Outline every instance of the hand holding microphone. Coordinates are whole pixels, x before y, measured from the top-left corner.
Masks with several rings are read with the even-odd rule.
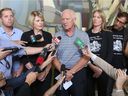
[[[20,50],[19,49],[19,48],[15,46],[13,47],[7,47],[2,50],[2,51],[6,51],[10,50],[12,52],[10,53],[14,53]]]
[[[49,50],[56,50],[61,40],[61,36],[57,36],[59,37],[55,37],[52,39],[52,43],[50,47],[49,45]]]
[[[90,50],[90,48],[86,45],[84,43],[80,38],[76,38],[75,42],[74,42],[76,46],[80,49],[81,52],[84,57],[84,58],[88,59],[86,58],[90,59],[91,57],[95,57],[92,55],[94,55]]]
[[[80,49],[81,53],[84,54],[86,53],[86,48],[87,50],[88,46],[84,44],[84,43],[80,38],[76,38],[75,42],[74,42],[76,46]]]
[[[61,77],[65,76],[66,74],[66,69],[64,64],[62,64],[61,67],[60,72],[61,70]],[[64,79],[63,81],[60,85],[59,90],[62,90],[63,88],[63,84],[65,81]]]
[[[53,46],[57,48],[58,45],[60,41],[61,37],[60,36],[56,37],[55,37],[52,44],[51,43],[49,47],[45,47],[42,51],[37,59],[36,63],[37,65],[41,65],[44,61],[45,60],[49,50],[53,47]],[[52,55],[54,55],[56,53],[56,49],[54,49]]]
[[[54,56],[52,51],[48,56],[48,58],[39,66],[42,71],[47,65],[51,63],[55,56],[55,54]]]
[[[36,61],[37,66],[38,65],[41,65],[44,61],[45,60],[48,53],[48,49],[47,48],[43,48],[43,49]]]
[[[38,58],[37,58],[37,60],[36,60],[37,69],[40,70],[39,72],[44,68],[45,65],[48,65],[52,61],[52,59],[49,59],[50,58],[46,59],[47,58],[48,51],[50,51],[53,47],[57,48],[61,38],[60,36],[56,37],[53,38],[53,41],[52,44],[48,44],[48,45],[47,44],[45,48],[44,47]],[[52,56],[52,58],[55,56],[56,53],[56,49],[52,50],[52,53],[50,54]],[[45,62],[45,60],[47,61]],[[42,64],[43,64],[43,65]],[[41,66],[42,65],[42,66]],[[39,67],[40,66],[40,67]]]
[[[0,48],[0,60],[1,60],[11,53],[12,51],[11,50],[3,51],[4,50]]]

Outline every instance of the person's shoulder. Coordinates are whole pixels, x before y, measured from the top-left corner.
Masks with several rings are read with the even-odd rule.
[[[50,32],[46,31],[42,31],[44,35],[44,36],[49,37],[53,38],[52,37],[52,34]]]
[[[14,31],[23,33],[24,32],[20,29],[15,27],[13,29]]]
[[[44,35],[45,34],[51,35],[51,33],[47,31],[43,31]]]
[[[24,40],[26,37],[26,39],[30,38],[31,34],[32,36],[33,34],[32,30],[28,30],[30,31],[23,32],[22,37],[21,35],[21,40]]]
[[[80,35],[84,35],[82,36],[87,35],[88,35],[88,33],[83,31],[79,29],[78,28],[78,34]]]
[[[5,32],[3,27],[1,25],[0,28],[0,33]]]
[[[32,34],[33,30],[30,30],[23,33],[23,34],[27,35]]]
[[[2,29],[2,26],[0,26],[0,29]]]
[[[114,26],[107,26],[106,29],[110,31],[112,31],[113,27]]]
[[[102,30],[103,35],[104,34],[109,34],[107,35],[112,34],[112,31],[107,29],[106,29]]]
[[[92,28],[88,29],[87,32],[86,30],[87,34],[91,34],[92,32]]]
[[[61,35],[64,34],[64,32],[63,31],[59,31],[55,33],[55,37],[59,36],[63,36]]]

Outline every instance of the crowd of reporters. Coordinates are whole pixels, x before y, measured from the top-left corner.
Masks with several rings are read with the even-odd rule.
[[[124,27],[128,20],[128,14],[125,12],[119,13],[115,21],[115,25],[111,26],[106,29],[104,16],[102,14],[102,10],[97,10],[93,12],[93,22],[92,27],[87,33],[82,31],[78,29],[75,23],[76,19],[75,12],[70,9],[65,9],[62,13],[61,19],[63,28],[61,31],[56,33],[53,39],[51,33],[47,32],[43,30],[44,26],[44,19],[43,14],[39,11],[32,11],[29,16],[28,20],[32,30],[26,32],[22,32],[21,30],[16,28],[13,26],[14,22],[14,14],[12,8],[4,8],[0,10],[0,17],[2,24],[0,28],[0,92],[1,96],[53,96],[54,92],[58,96],[95,96],[95,91],[94,82],[90,82],[95,78],[97,82],[97,90],[99,91],[98,96],[124,96],[127,90],[123,91],[123,85],[126,80],[127,82],[127,77],[126,73],[123,69],[127,69],[128,53],[128,29]],[[121,53],[115,51],[115,58],[112,54],[114,53],[112,48],[114,40],[116,41],[116,39],[121,39],[123,42],[114,42],[118,45],[121,43],[122,49],[116,49],[121,51]],[[51,87],[53,76],[52,65],[55,67],[54,76],[61,74],[57,82]],[[64,83],[71,80],[72,84],[66,90],[64,87]],[[111,79],[115,81],[116,89],[115,93],[110,92],[113,87],[114,81],[108,80]],[[89,45],[93,44],[91,43],[100,44],[92,47]],[[101,50],[96,52],[95,50],[98,50],[99,46],[102,46]],[[89,66],[92,71],[86,71]],[[122,55],[118,58],[117,54],[121,54]],[[114,34],[115,30],[120,32]],[[87,73],[93,71],[94,74]],[[109,81],[113,82],[113,83],[105,83]],[[75,43],[79,43],[77,44],[81,46],[76,46]],[[19,61],[17,63],[13,64],[15,61]],[[120,61],[116,61],[117,57]],[[121,63],[116,65],[116,62]],[[75,42],[76,37],[78,41]],[[107,84],[112,86],[108,87]],[[121,37],[115,37],[119,35]],[[101,43],[93,42],[97,41]],[[97,49],[91,49],[95,47]],[[100,18],[98,22],[98,18]],[[91,92],[89,91],[94,90]],[[109,88],[109,90],[106,89]]]

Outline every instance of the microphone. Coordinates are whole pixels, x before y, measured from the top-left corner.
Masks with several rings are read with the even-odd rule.
[[[85,45],[83,41],[79,38],[76,38],[75,42],[74,42],[76,46],[80,49],[81,53],[83,54],[85,50],[85,47],[87,47],[87,45]]]
[[[60,43],[61,39],[61,36],[57,36],[59,37],[53,37],[51,46],[48,48],[51,49],[53,47],[55,47],[55,50],[57,48],[59,43]]]
[[[66,69],[64,64],[62,64],[61,67],[61,75],[62,77],[66,75]],[[60,86],[59,85],[59,90],[62,90],[63,88],[63,86],[64,80]]]
[[[55,46],[56,48],[60,42],[61,38],[61,36],[57,36],[59,37],[54,37],[53,39],[53,43]]]
[[[57,49],[57,47],[60,41],[61,37],[59,36],[54,38],[53,37],[53,41],[51,46],[47,48],[43,48],[43,49],[36,61],[36,65],[38,65],[37,67],[39,70],[38,66],[39,68],[39,64],[40,66],[46,59],[49,49],[51,49],[54,45]],[[56,49],[54,49],[51,55],[52,55],[52,56],[56,54]]]
[[[51,49],[54,45],[55,48],[52,53],[52,57],[53,56],[56,54],[57,48],[61,40],[61,36],[57,36],[59,37],[54,37],[53,40],[52,45],[48,48]]]
[[[44,61],[46,58],[48,53],[48,49],[47,48],[43,48],[43,49],[36,61],[36,65],[41,65]]]
[[[19,49],[19,48],[15,46],[13,47],[7,47],[2,50],[3,51],[11,50],[12,52],[10,53],[14,53],[18,51]]]
[[[36,40],[40,40],[42,37],[42,35],[40,34],[36,35],[31,35],[28,41],[28,43],[34,43],[38,41]]]
[[[35,71],[41,73],[39,72],[43,72],[42,71],[39,67],[45,60],[47,56],[48,52],[48,49],[46,48],[44,48],[40,54],[36,61],[36,66]]]

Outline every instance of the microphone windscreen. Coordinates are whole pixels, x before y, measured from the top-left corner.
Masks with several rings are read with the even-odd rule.
[[[80,38],[76,38],[75,42],[74,42],[77,47],[81,49],[84,48],[85,44],[84,43]]]
[[[53,41],[56,45],[58,45],[61,39],[61,36],[57,36],[59,37],[55,37],[54,36]]]
[[[62,64],[61,67],[61,71],[65,71],[66,69],[64,64]]]
[[[34,43],[38,41],[36,40],[40,40],[42,37],[42,35],[40,34],[36,35],[31,35],[28,39],[28,43]]]
[[[60,40],[61,40],[61,36],[56,37]]]
[[[36,40],[40,40],[42,37],[42,35],[40,34],[36,35],[35,34],[35,38]]]

